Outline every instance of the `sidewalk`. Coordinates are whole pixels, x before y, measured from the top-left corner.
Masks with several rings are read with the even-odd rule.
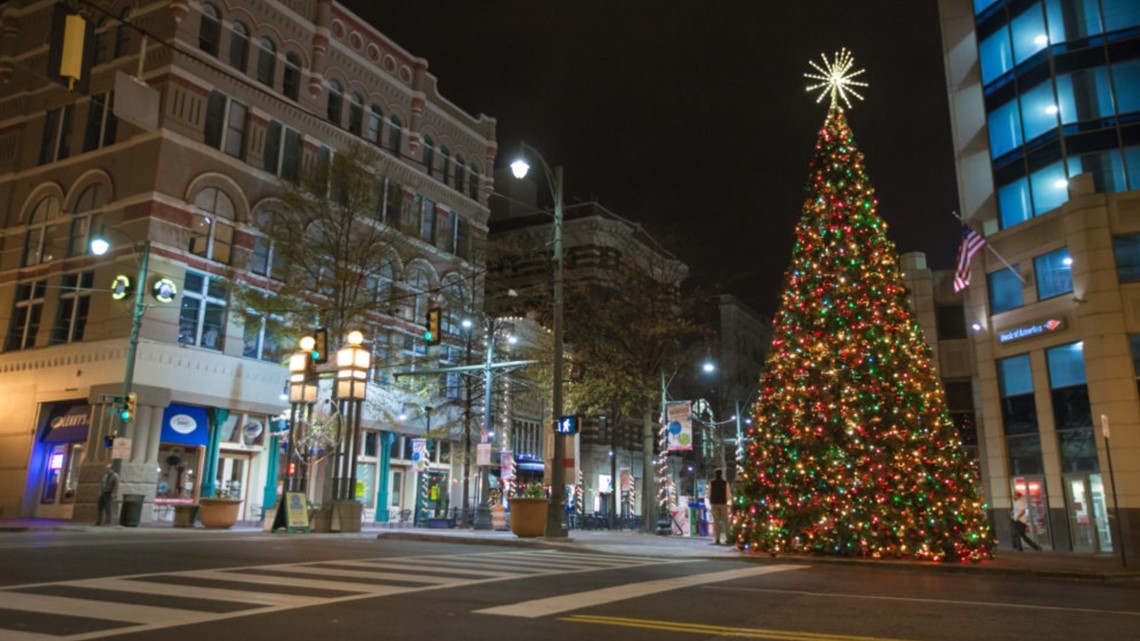
[[[566,539],[519,539],[509,532],[454,529],[395,528],[365,523],[362,534],[374,534],[378,539],[423,541],[589,551],[655,557],[742,561],[764,563],[842,564],[916,571],[946,571],[1015,574],[1065,579],[1140,583],[1140,558],[1128,558],[1128,567],[1123,567],[1119,555],[1084,555],[1049,552],[1019,552],[998,548],[994,559],[977,563],[936,563],[905,560],[881,560],[789,554],[776,557],[739,551],[733,546],[714,546],[710,537],[660,536],[629,531],[572,530]],[[69,521],[45,519],[0,519],[0,533],[35,531],[99,532],[132,531],[191,533],[262,532],[261,524],[254,522],[244,522],[228,530],[206,530],[202,528],[174,528],[168,523],[144,523],[135,529],[120,526],[102,527]],[[341,536],[317,534],[313,536]]]

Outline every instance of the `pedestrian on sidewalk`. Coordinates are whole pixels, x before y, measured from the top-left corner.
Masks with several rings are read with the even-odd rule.
[[[728,535],[728,483],[723,477],[723,470],[718,468],[714,471],[714,478],[709,484],[708,497],[714,525],[714,544],[719,545],[723,536],[725,545],[729,544]]]
[[[1012,513],[1013,537],[1013,548],[1018,551],[1023,551],[1022,540],[1035,550],[1040,551],[1040,546],[1027,535],[1028,524],[1027,523],[1028,512],[1027,507],[1027,501],[1023,493],[1019,491],[1015,491]]]
[[[105,472],[101,480],[100,495],[98,501],[98,513],[96,525],[112,525],[112,507],[114,495],[118,488],[119,478],[111,463],[105,466]]]

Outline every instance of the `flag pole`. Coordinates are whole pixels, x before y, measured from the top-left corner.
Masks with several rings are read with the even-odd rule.
[[[997,252],[989,242],[985,242],[985,247],[1007,268],[1024,284],[1028,281],[1018,272],[1016,268],[1012,265],[1002,256]],[[955,211],[951,211],[952,215],[959,220],[962,225],[970,225]]]

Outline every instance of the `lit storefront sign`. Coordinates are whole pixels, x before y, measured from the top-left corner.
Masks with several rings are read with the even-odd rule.
[[[999,344],[1003,344],[1023,339],[1051,333],[1065,328],[1066,324],[1064,318],[1055,318],[1023,325],[1008,330],[1000,331],[998,335]]]

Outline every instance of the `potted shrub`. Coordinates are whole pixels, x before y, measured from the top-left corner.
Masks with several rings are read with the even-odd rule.
[[[537,483],[531,483],[522,487],[519,494],[510,500],[510,525],[512,533],[521,538],[527,538],[543,536],[545,532],[549,500],[544,485]]]
[[[204,528],[217,529],[227,529],[235,525],[242,500],[239,496],[235,496],[234,488],[223,488],[217,497],[200,497],[199,502],[198,517]]]

